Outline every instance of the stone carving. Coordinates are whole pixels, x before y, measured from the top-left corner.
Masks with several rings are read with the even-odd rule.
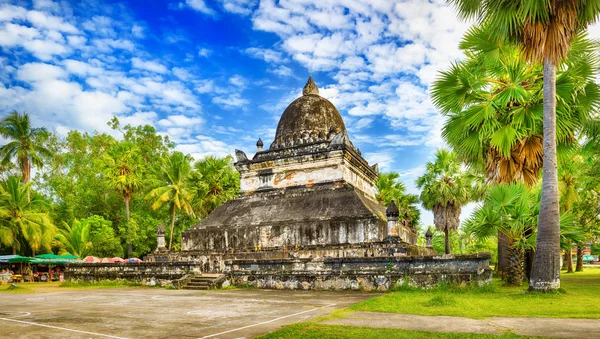
[[[235,149],[235,155],[237,159],[237,162],[244,162],[248,161],[248,159],[246,155],[243,151]]]

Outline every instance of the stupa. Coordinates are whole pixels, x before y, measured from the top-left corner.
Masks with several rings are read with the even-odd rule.
[[[256,152],[251,159],[241,150],[235,150],[237,161],[234,165],[240,174],[240,196],[223,204],[191,229],[183,233],[182,251],[194,251],[232,253],[238,251],[248,251],[321,246],[333,246],[378,243],[386,241],[414,245],[417,237],[415,230],[402,216],[393,202],[387,208],[375,200],[378,165],[369,165],[351,141],[340,113],[332,103],[319,95],[319,89],[310,76],[301,95],[286,108],[280,119],[274,140],[268,149],[264,149],[262,140],[258,139]]]

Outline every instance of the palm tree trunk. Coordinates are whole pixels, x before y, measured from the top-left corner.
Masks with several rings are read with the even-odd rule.
[[[127,229],[127,236],[128,254],[128,258],[132,258],[132,246],[130,233],[130,198],[126,196],[127,197],[124,197],[126,208]]]
[[[582,272],[583,270],[583,247],[579,245],[577,247],[577,259],[576,268],[576,272]]]
[[[567,270],[568,268],[568,264],[567,251],[565,250],[563,257],[563,263],[561,269],[562,270]]]
[[[556,70],[551,60],[547,58],[544,61],[544,103],[543,140],[544,144],[542,189],[535,256],[529,286],[530,290],[541,291],[548,291],[560,288],[560,235],[558,182],[556,148]]]
[[[520,248],[510,246],[508,250],[509,252],[509,265],[507,268],[507,275],[506,279],[508,285],[519,286],[523,283],[524,263],[524,251]]]
[[[573,273],[574,271],[573,266],[572,249],[573,248],[569,248],[566,252],[567,256],[567,273]]]
[[[174,204],[173,203],[172,210],[172,216],[170,232],[169,246],[168,249],[170,251],[172,246],[172,242],[174,229],[174,225],[176,212],[176,208]]]
[[[447,227],[446,226],[444,230],[445,236],[445,254],[449,254],[451,253],[450,248],[449,236],[449,232]]]

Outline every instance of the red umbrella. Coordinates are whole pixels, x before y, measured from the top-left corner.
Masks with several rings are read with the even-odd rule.
[[[88,256],[84,258],[83,261],[87,263],[97,263],[102,261],[98,258],[93,256]]]

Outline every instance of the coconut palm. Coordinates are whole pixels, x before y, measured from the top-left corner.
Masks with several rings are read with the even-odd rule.
[[[218,158],[209,156],[204,159],[195,163],[193,172],[190,177],[190,182],[192,189],[194,210],[198,216],[206,216],[223,203],[236,197],[239,192],[239,173],[231,166],[232,158],[228,156],[224,158]]]
[[[560,288],[560,272],[559,259],[560,233],[558,180],[557,171],[556,140],[557,122],[556,118],[557,104],[557,87],[556,68],[568,53],[576,36],[597,20],[600,13],[600,3],[596,1],[567,1],[553,0],[549,1],[523,0],[508,1],[502,0],[447,0],[457,7],[459,15],[464,18],[474,18],[491,28],[491,32],[499,40],[507,38],[518,43],[525,59],[533,61],[542,61],[544,69],[543,104],[544,117],[543,122],[543,167],[541,209],[535,257],[530,282],[530,289],[544,291]]]
[[[48,214],[43,212],[43,209],[47,207],[46,201],[38,194],[31,194],[30,183],[22,183],[18,177],[13,176],[0,183],[0,235],[4,244],[13,248],[13,253],[19,252],[24,253],[23,245],[27,245],[32,251],[34,255],[41,250],[50,250],[52,239],[55,233],[55,227],[52,223]],[[21,238],[24,243],[21,243]]]
[[[126,210],[127,231],[128,257],[132,256],[132,246],[130,236],[129,224],[130,220],[130,202],[133,195],[141,189],[141,179],[144,169],[138,150],[134,145],[125,141],[120,142],[116,142],[108,151],[103,160],[103,175],[108,186],[117,191],[122,198],[125,204]]]
[[[23,182],[30,182],[32,164],[40,169],[43,165],[43,158],[52,156],[51,152],[42,144],[48,134],[45,128],[32,128],[28,113],[20,114],[14,111],[0,120],[0,136],[8,140],[8,144],[0,147],[0,160],[5,167],[15,157],[21,172]]]
[[[420,217],[420,212],[416,206],[419,201],[418,195],[407,194],[405,185],[399,180],[400,176],[397,172],[390,172],[388,173],[380,173],[378,177],[377,184],[378,192],[376,198],[379,202],[385,206],[388,206],[393,199],[401,212],[402,210],[402,218],[409,222],[414,226],[418,225]]]
[[[191,203],[192,196],[187,186],[187,182],[191,169],[192,157],[179,152],[175,152],[168,156],[162,159],[162,164],[161,171],[165,185],[154,189],[147,195],[147,199],[153,199],[152,209],[156,210],[165,204],[169,205],[171,216],[171,223],[169,241],[169,250],[171,249],[176,215],[178,210],[184,210],[189,216],[194,214]]]
[[[443,231],[445,235],[445,253],[450,255],[450,244],[448,232],[458,229],[460,216],[462,206],[471,201],[472,189],[466,174],[461,168],[461,164],[457,159],[456,154],[447,150],[441,149],[436,152],[436,158],[434,162],[428,162],[426,168],[426,173],[417,179],[417,186],[422,190],[420,198],[424,207],[429,210],[432,210],[434,215],[434,223],[438,231]]]
[[[91,223],[82,222],[75,220],[71,226],[63,222],[62,227],[54,237],[60,248],[59,254],[63,255],[68,253],[83,258],[88,256],[93,249],[93,244],[90,233]]]

